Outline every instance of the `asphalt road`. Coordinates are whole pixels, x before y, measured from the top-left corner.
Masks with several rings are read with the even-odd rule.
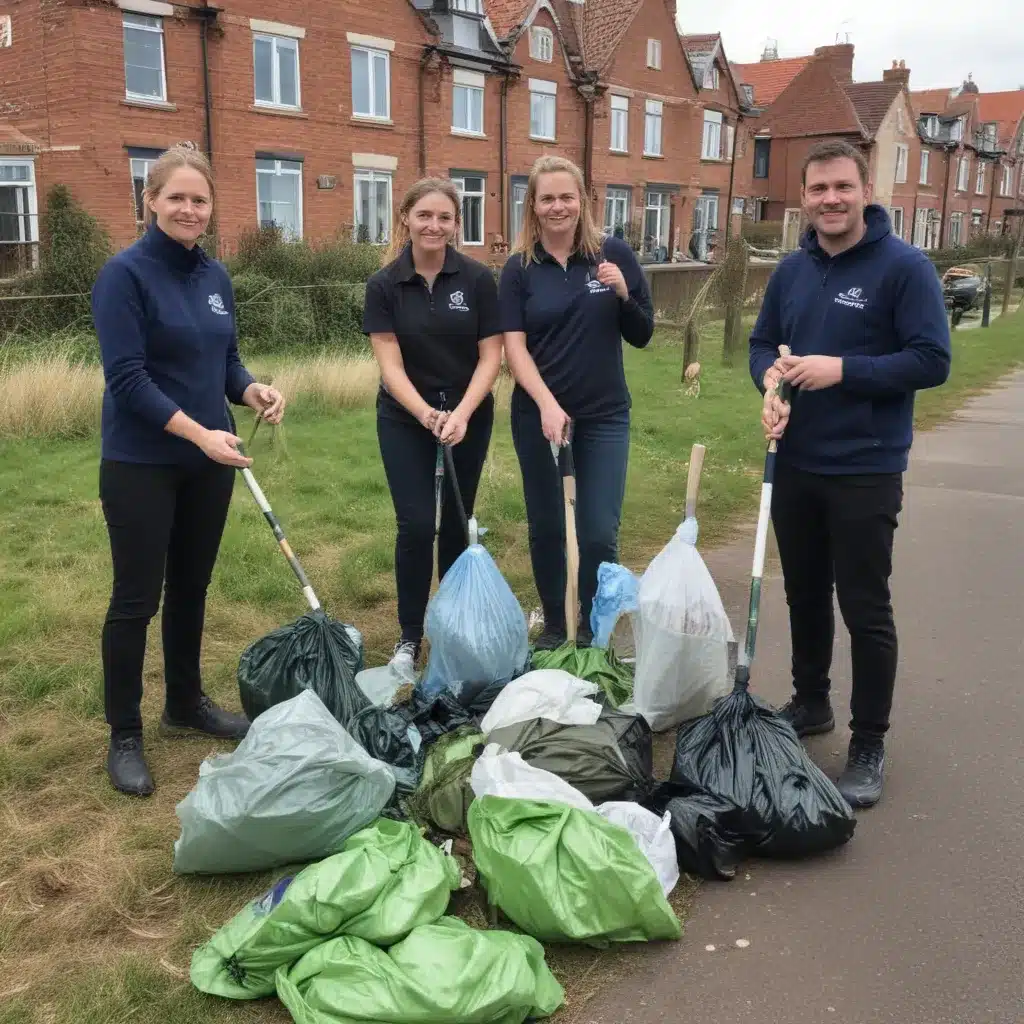
[[[752,861],[733,881],[704,883],[681,942],[649,949],[644,971],[605,993],[579,1019],[593,1024],[1024,1024],[1024,615],[1024,372],[1008,380],[1005,388],[972,402],[953,423],[917,438],[907,479],[903,517],[897,533],[893,584],[901,663],[888,750],[886,791],[879,806],[859,813],[856,835],[842,852],[811,862],[781,864]],[[781,579],[772,578],[765,586],[752,686],[780,704],[788,696],[788,625]],[[837,731],[806,741],[817,762],[835,778],[848,744],[849,650],[837,610],[838,634],[834,671]],[[735,623],[743,623],[752,547],[746,540],[706,556]]]

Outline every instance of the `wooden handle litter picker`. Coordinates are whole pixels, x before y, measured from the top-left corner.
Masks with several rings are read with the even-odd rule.
[[[750,668],[754,655],[759,614],[759,607],[768,531],[771,513],[771,504],[777,446],[776,440],[772,439],[768,444],[762,483],[760,506],[756,534],[745,646],[738,653],[735,682],[738,687],[749,688]],[[779,395],[784,401],[788,401],[791,387],[787,381],[781,381],[778,390]],[[788,356],[791,350],[785,345],[779,347],[780,356]]]
[[[691,452],[687,481],[685,507],[685,518],[689,519],[695,516],[698,493],[706,449],[703,444],[693,444]]]
[[[578,580],[579,576],[579,551],[576,527],[576,487],[574,462],[572,450],[572,421],[567,426],[565,443],[561,445],[551,444],[552,451],[561,477],[565,518],[566,562],[565,614],[567,639],[570,644],[576,644],[579,609]]]

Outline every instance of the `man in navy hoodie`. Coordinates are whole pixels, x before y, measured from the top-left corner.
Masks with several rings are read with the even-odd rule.
[[[872,202],[867,163],[859,150],[842,141],[826,141],[811,148],[804,164],[801,195],[810,224],[797,251],[782,259],[767,285],[764,302],[750,340],[750,373],[765,398],[762,419],[767,435],[780,440],[771,510],[790,612],[794,697],[783,710],[800,736],[830,732],[836,725],[829,695],[834,636],[833,585],[852,642],[851,742],[838,787],[852,807],[872,806],[881,797],[884,755],[897,667],[897,639],[889,589],[894,535],[903,497],[902,480],[911,447],[915,391],[944,384],[952,363],[949,329],[938,275],[928,258],[893,235],[886,209]],[[775,391],[783,378],[793,386],[791,402],[784,404]],[[782,343],[793,354],[779,357]]]

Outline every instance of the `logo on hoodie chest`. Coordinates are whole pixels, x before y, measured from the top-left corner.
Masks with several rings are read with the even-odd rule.
[[[208,303],[213,313],[220,315],[228,315],[228,311],[225,307],[222,297],[219,293],[214,293],[208,296]]]
[[[863,289],[859,287],[854,287],[835,295],[834,302],[841,305],[862,310],[866,308],[866,299],[863,293]]]

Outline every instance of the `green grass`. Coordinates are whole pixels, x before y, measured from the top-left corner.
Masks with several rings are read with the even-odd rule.
[[[270,874],[201,880],[171,876],[171,852],[178,830],[173,806],[189,791],[213,742],[146,740],[159,791],[150,801],[134,801],[112,792],[104,775],[105,742],[98,638],[110,586],[109,550],[97,495],[98,438],[0,441],[0,516],[7,540],[0,553],[0,874],[0,1024],[80,1024],[284,1021],[289,1018],[274,1001],[231,1005],[199,995],[186,981],[191,950],[269,882]],[[364,630],[370,664],[385,660],[396,633],[392,570],[393,515],[376,444],[370,396],[339,411],[301,397],[292,406],[283,432],[259,432],[252,446],[256,474],[328,611]],[[703,546],[725,541],[735,523],[755,515],[764,448],[758,425],[759,400],[744,366],[730,370],[719,365],[720,336],[711,328],[705,342],[700,396],[688,397],[680,383],[681,350],[663,333],[647,352],[626,351],[634,415],[628,489],[621,535],[623,562],[641,570],[669,537],[681,518],[688,455],[694,441],[707,445],[699,511]],[[240,480],[210,594],[204,660],[206,686],[215,698],[237,707],[236,666],[244,646],[304,611],[301,592]],[[477,507],[489,547],[527,610],[537,605],[529,565],[520,481],[509,434],[506,386]],[[1024,348],[1024,314],[996,321],[989,330],[957,331],[953,376],[947,387],[919,398],[919,422],[933,423],[1019,362]],[[600,952],[552,949],[551,963],[568,988],[571,1018],[588,996],[643,957],[643,948]],[[152,628],[146,672],[145,720],[151,725],[159,715],[162,686],[158,628]],[[684,885],[676,898],[682,914],[693,891]]]

